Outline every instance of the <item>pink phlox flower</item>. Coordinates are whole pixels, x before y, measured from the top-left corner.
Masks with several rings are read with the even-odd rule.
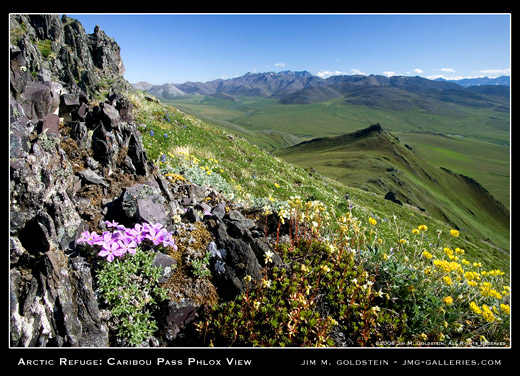
[[[119,248],[119,246],[117,242],[111,242],[113,243],[103,245],[102,249],[99,253],[100,256],[105,257],[106,255],[108,263],[113,261],[115,257],[120,257],[123,255],[123,251]]]
[[[86,231],[84,232],[83,232],[78,240],[77,239],[78,243],[85,243],[85,241],[88,245],[92,245],[101,237],[96,232],[92,232]]]
[[[174,248],[174,250],[177,250],[177,245],[176,247],[174,239],[171,235],[171,233],[166,232],[165,236],[163,238],[163,246],[166,247],[170,246]]]
[[[119,248],[122,252],[123,254],[127,252],[131,254],[135,254],[136,252],[137,243],[132,239],[128,237],[122,237],[118,242]]]
[[[151,227],[148,232],[148,234],[144,237],[146,238],[150,240],[151,240],[154,245],[158,245],[163,242],[164,236],[164,232],[162,231],[157,231],[155,228]]]
[[[100,245],[103,247],[106,245],[104,244],[108,244],[112,243],[112,239],[113,237],[112,233],[108,232],[105,232],[97,238],[93,244]]]
[[[147,234],[147,230],[141,224],[137,224],[131,229],[126,229],[126,233],[129,237],[133,237],[134,240],[138,243],[139,243],[144,239],[146,234]]]

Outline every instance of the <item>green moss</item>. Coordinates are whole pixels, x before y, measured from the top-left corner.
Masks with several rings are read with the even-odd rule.
[[[52,40],[48,39],[43,39],[45,40],[39,40],[36,44],[44,59],[49,60],[54,59],[55,55],[52,50]]]

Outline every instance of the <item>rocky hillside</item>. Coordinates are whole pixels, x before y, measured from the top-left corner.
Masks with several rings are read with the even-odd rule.
[[[231,299],[244,289],[243,277],[247,274],[257,279],[264,252],[270,249],[256,223],[237,210],[215,190],[185,182],[172,183],[165,179],[148,160],[137,125],[133,121],[131,103],[124,93],[129,86],[122,76],[124,70],[117,44],[97,27],[93,34],[87,34],[76,20],[52,15],[15,15],[11,17],[10,74],[10,278],[11,346],[125,346],[129,343],[113,334],[117,324],[100,295],[100,287],[95,276],[100,260],[78,242],[84,232],[108,233],[115,221],[127,228],[142,224],[159,224],[177,237],[187,238],[188,245],[177,244],[191,261],[203,258],[210,248],[216,258],[225,252],[228,257],[220,262],[214,280],[194,278],[192,273],[178,273],[176,283],[168,291],[170,298],[155,308],[153,314],[161,331],[157,336],[144,338],[139,346],[163,346],[174,343],[181,328],[196,316],[200,307],[210,299]],[[154,265],[162,268],[161,282],[167,281],[175,267],[189,262],[175,254],[173,247],[155,253]],[[209,221],[202,221],[199,212],[208,214]],[[179,219],[174,227],[174,217]]]
[[[489,342],[509,345],[509,275],[497,268],[509,267],[509,257],[492,247],[485,248],[468,235],[421,212],[354,188],[348,188],[311,170],[293,167],[242,139],[171,108],[145,93],[134,91],[122,76],[123,66],[117,44],[97,27],[93,34],[87,34],[76,20],[54,15],[10,15],[10,347],[53,347],[338,346],[424,346],[425,341],[451,341],[450,346],[485,346]]]

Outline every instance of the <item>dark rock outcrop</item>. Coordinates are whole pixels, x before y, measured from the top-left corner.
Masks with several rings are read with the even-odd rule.
[[[159,223],[173,231],[201,226],[206,229],[199,244],[189,233],[186,238],[186,257],[201,257],[209,251],[210,279],[187,279],[186,291],[171,281],[180,261],[158,251],[154,264],[162,270],[160,282],[178,289],[158,310],[159,338],[149,339],[152,345],[174,345],[189,323],[195,319],[201,306],[209,301],[232,299],[245,289],[244,276],[260,279],[265,253],[272,249],[257,221],[213,189],[184,182],[171,183],[161,176],[147,157],[137,125],[132,121],[132,104],[124,92],[131,87],[122,77],[124,70],[117,44],[96,26],[93,34],[87,35],[80,23],[65,16],[43,15],[11,15],[10,76],[10,346],[66,346],[101,347],[118,345],[111,342],[109,321],[110,313],[104,310],[97,291],[95,275],[98,263],[92,254],[85,254],[76,241],[84,231],[102,231],[107,229],[105,222],[114,220],[127,226],[142,222]],[[173,218],[182,213],[182,226]],[[109,81],[113,83],[108,91],[103,84]],[[274,263],[281,261],[275,254]]]

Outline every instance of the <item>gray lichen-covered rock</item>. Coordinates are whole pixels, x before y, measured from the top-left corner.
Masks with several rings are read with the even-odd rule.
[[[11,346],[76,346],[89,347],[108,346],[108,331],[106,326],[102,321],[97,301],[92,289],[92,280],[89,267],[82,258],[69,259],[61,250],[52,250],[47,252],[38,264],[38,271],[31,274],[26,271],[11,268],[10,283],[11,339]]]
[[[149,343],[173,345],[182,338],[183,343],[197,343],[185,339],[183,332],[202,310],[203,305],[232,299],[245,290],[245,275],[260,280],[264,254],[272,250],[268,241],[263,239],[264,225],[259,228],[253,216],[245,216],[239,207],[231,206],[214,188],[183,182],[169,183],[148,160],[141,136],[132,118],[132,104],[121,89],[132,87],[122,77],[124,70],[117,44],[96,26],[93,34],[87,35],[79,22],[65,16],[47,15],[10,15],[10,22],[10,226],[10,345],[19,347],[48,346],[104,347],[117,345],[108,325],[110,314],[96,286],[96,274],[99,262],[94,253],[78,246],[77,240],[84,231],[107,231],[107,221],[116,221],[128,227],[138,223],[161,224],[186,241],[170,253],[157,251],[154,265],[162,270],[160,282],[170,287],[170,299],[157,308],[158,331]],[[194,269],[211,272],[211,276],[194,275]],[[274,264],[282,261],[274,254]],[[111,82],[110,90],[106,90],[106,82]]]
[[[141,222],[166,224],[169,220],[167,214],[165,206],[165,200],[158,189],[147,184],[137,184],[130,187],[126,187],[121,199],[120,204],[121,210],[124,214],[128,222],[133,223],[141,223]]]
[[[109,188],[100,165],[92,156],[92,133],[83,122],[91,110],[86,96],[78,93],[82,89],[91,96],[98,92],[97,85],[102,77],[123,80],[119,53],[113,41],[101,32],[89,38],[77,21],[52,15],[10,15],[10,44],[10,202],[10,341],[12,346],[74,346],[93,347],[109,345],[108,329],[103,321],[93,284],[92,265],[75,252],[75,242],[80,232],[87,229],[85,213],[82,209],[83,200],[75,195],[82,185]],[[134,153],[142,151],[136,128],[128,126],[116,141]],[[119,120],[118,110],[108,103],[102,112],[112,129]],[[139,163],[144,156],[126,154],[112,162],[116,168],[125,164],[126,157]],[[103,208],[90,199],[86,206],[101,213]],[[64,127],[73,117],[76,123]],[[94,48],[97,52],[95,57],[91,54]],[[64,136],[64,129],[72,130]],[[105,43],[109,47],[103,52]],[[140,165],[141,171],[147,171]]]

